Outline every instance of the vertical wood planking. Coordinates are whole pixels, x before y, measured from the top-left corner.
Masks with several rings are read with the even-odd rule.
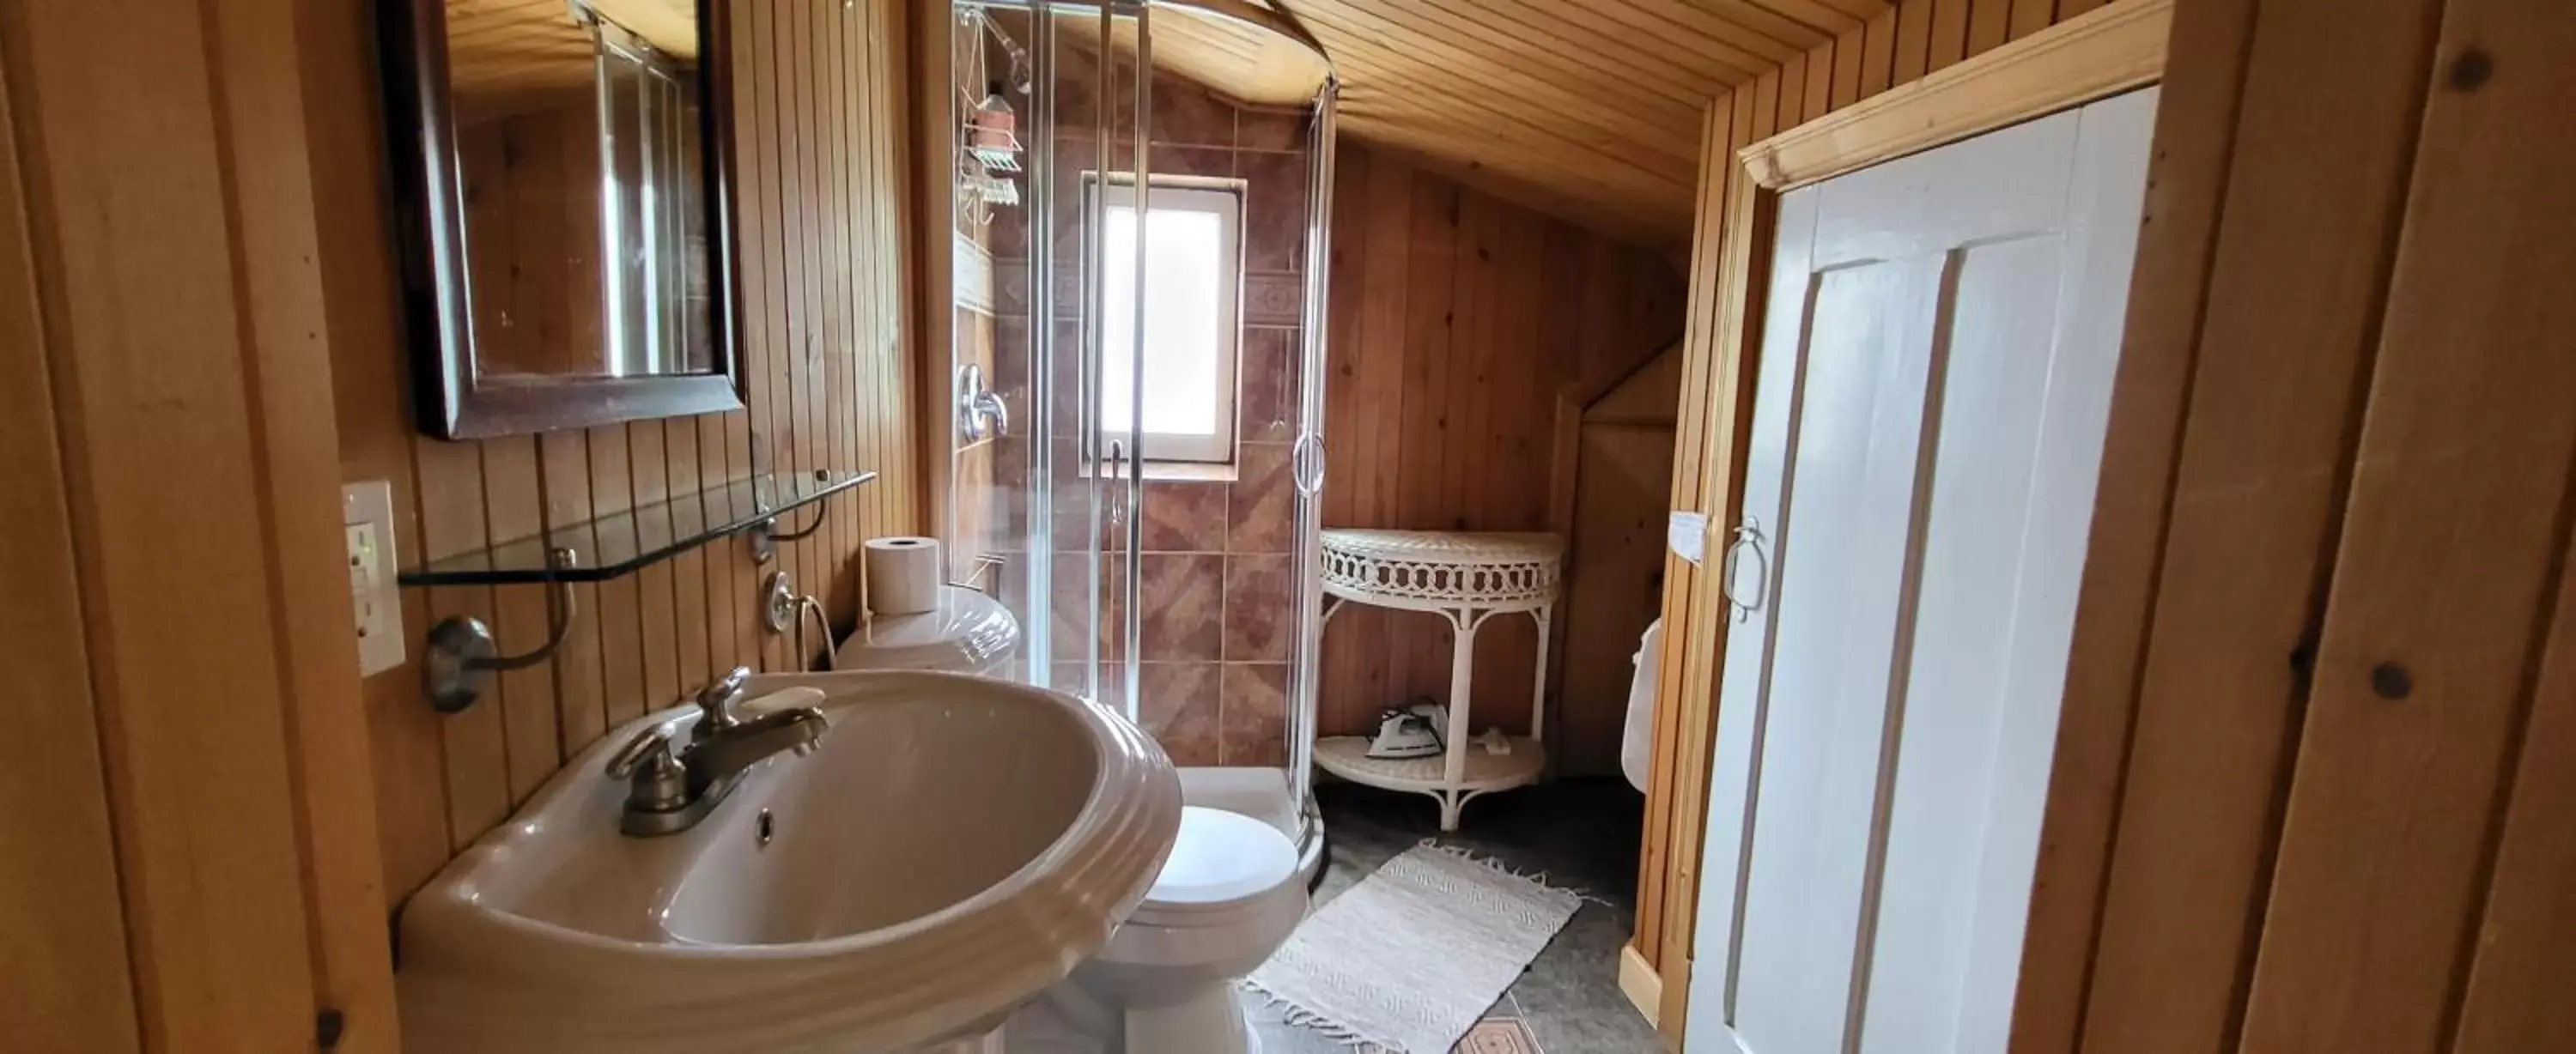
[[[314,643],[347,612],[310,606],[319,553],[287,551],[325,530],[312,520],[337,496],[307,472],[313,448],[331,449],[330,422],[316,402],[281,403],[320,377],[290,375],[322,332],[308,211],[296,211],[296,171],[307,155],[291,61],[256,49],[292,42],[291,10],[271,2],[213,11],[186,2],[11,6],[0,50],[8,72],[14,191],[5,204],[28,235],[14,250],[37,279],[12,281],[1,294],[39,298],[44,351],[12,359],[48,372],[57,446],[39,445],[59,474],[32,497],[60,490],[68,518],[32,521],[31,556],[59,550],[67,526],[81,649],[98,721],[69,736],[66,819],[81,812],[77,790],[96,776],[77,744],[93,728],[104,769],[132,989],[112,982],[95,993],[102,1013],[140,1012],[132,1031],[107,1018],[86,1040],[172,1051],[266,1051],[308,1043],[317,997],[333,996],[328,918],[316,851],[372,849],[312,844],[320,820],[299,792],[346,793],[315,781],[298,705],[356,707],[345,681],[321,677],[313,647],[353,662],[354,648]],[[222,685],[224,706],[206,706],[207,685]],[[56,807],[51,788],[32,807]]]
[[[2564,277],[2576,268],[2576,223],[2563,194],[2576,175],[2576,151],[2562,138],[2533,139],[2532,131],[2561,121],[2576,92],[2564,50],[2576,46],[2576,20],[2553,5],[2452,0],[2433,57],[2393,49],[2381,76],[2437,85],[2421,109],[2411,188],[2379,333],[2346,513],[2243,1031],[2246,1054],[2366,1044],[2392,1054],[2454,1051],[2463,983],[2479,953],[2498,937],[2569,909],[2564,902],[2530,916],[2495,916],[2489,889],[2513,756],[2530,743],[2523,730],[2569,543],[2569,486],[2576,459],[2576,309]],[[2422,47],[2422,19],[2390,18],[2389,44]],[[2411,116],[2414,98],[2391,87],[2382,96]],[[2573,1037],[2563,1033],[2530,1049],[2563,1048]],[[2516,980],[2563,987],[2565,977]]]
[[[662,561],[645,567],[633,576],[637,580],[643,651],[642,671],[647,711],[679,703],[683,689],[678,651],[680,617],[672,561]],[[630,479],[639,508],[670,499],[666,432],[661,421],[632,422],[627,426]],[[670,541],[647,533],[643,543],[656,549]]]
[[[561,763],[552,663],[501,672],[495,680],[502,711],[509,795],[512,805],[522,804]],[[525,537],[542,531],[543,492],[533,436],[517,436],[478,443],[484,482],[485,527],[488,538],[503,539]],[[536,650],[547,640],[549,627],[547,587],[507,586],[493,589],[497,617],[491,627],[501,654],[514,655]]]
[[[667,579],[671,592],[675,682],[679,693],[692,693],[709,682],[709,636],[705,623],[712,619],[705,566],[710,555],[706,547],[686,552],[669,561]],[[693,495],[701,488],[697,450],[697,431],[693,419],[679,418],[660,422],[663,447],[662,467],[671,499],[693,509],[679,518],[684,522],[695,516]]]
[[[793,354],[792,277],[786,232],[789,222],[780,170],[786,156],[785,117],[779,104],[782,63],[777,59],[781,6],[773,3],[736,3],[747,53],[736,66],[741,111],[750,111],[742,126],[746,142],[739,156],[738,209],[743,215],[744,299],[755,301],[755,311],[747,315],[757,344],[746,362],[745,396],[748,407],[748,452],[755,474],[778,474],[791,470],[775,438],[785,411],[774,365]],[[759,632],[763,669],[784,669],[787,649],[777,635]],[[789,565],[784,547],[759,570],[761,580]]]
[[[1807,54],[1807,81],[1803,97],[1802,120],[1813,120],[1825,116],[1832,108],[1835,43],[1828,41]]]
[[[391,477],[403,509],[396,536],[406,566],[480,547],[496,537],[702,491],[764,470],[878,468],[884,479],[834,503],[833,524],[764,567],[736,540],[585,590],[565,656],[506,681],[473,710],[449,718],[432,715],[419,697],[416,666],[367,679],[388,892],[398,902],[448,857],[505,817],[512,803],[605,729],[666,705],[731,662],[784,669],[788,650],[759,630],[751,595],[765,570],[794,567],[799,589],[828,597],[858,537],[921,530],[901,317],[885,307],[902,295],[903,269],[890,233],[901,218],[896,177],[902,123],[865,112],[899,102],[900,65],[890,63],[883,37],[902,15],[894,3],[733,3],[739,299],[734,316],[746,410],[469,444],[417,439],[409,416],[400,317],[380,226],[386,175],[371,151],[347,151],[364,164],[315,166],[345,475],[352,479]],[[335,9],[302,27],[328,46],[306,49],[307,99],[372,103],[376,90],[368,20]],[[523,630],[544,631],[542,589],[405,590],[406,623],[416,634],[440,616],[466,613],[494,623],[514,648]],[[331,109],[334,133],[374,135],[369,109]],[[810,509],[791,516],[790,529],[812,523]]]
[[[1932,0],[1933,4],[1930,20],[1927,71],[1937,71],[1961,61],[1967,55],[1967,39],[1971,0]]]
[[[2008,18],[2008,39],[2020,39],[2055,23],[2055,0],[2011,0],[2011,8]]]
[[[60,734],[53,736],[12,735],[0,741],[0,793],[15,801],[45,801],[46,808],[12,810],[0,819],[0,949],[0,989],[10,992],[9,1028],[14,1041],[37,1051],[133,1052],[141,1048],[100,731],[82,618],[73,531],[50,382],[40,279],[31,243],[9,87],[13,73],[0,63],[0,345],[27,352],[0,357],[0,525],[0,581],[11,583],[12,603],[0,609],[0,655],[26,697],[48,700]]]
[[[2005,42],[2010,32],[2012,0],[1970,0],[1971,5],[1967,20],[1965,54],[1971,56],[1985,52]]]
[[[482,705],[438,721],[445,763],[449,850],[457,852],[507,816],[511,803],[503,712],[504,686],[496,685]],[[417,560],[428,562],[479,549],[490,542],[485,523],[481,459],[476,445],[413,439],[421,544]],[[430,623],[452,617],[478,618],[489,624],[496,619],[492,588],[475,586],[427,590]],[[426,705],[415,693],[411,705]]]
[[[641,716],[647,708],[643,631],[644,620],[640,576],[628,574],[600,585],[595,619],[600,637],[601,701],[608,729]],[[587,449],[594,511],[611,512],[635,507],[628,430],[623,424],[590,428]],[[631,536],[620,541],[633,544]]]
[[[1894,84],[1905,84],[1920,79],[1929,69],[1934,0],[1913,0],[1898,5],[1893,55],[1892,80]]]
[[[1898,11],[1892,8],[1870,20],[1864,27],[1862,67],[1860,77],[1860,97],[1865,99],[1887,90],[1894,82],[1895,40]],[[1738,86],[1736,93],[1743,94],[1744,86]]]
[[[1867,43],[1867,31],[1865,26],[1846,33],[1833,42],[1835,57],[1833,69],[1830,109],[1838,110],[1859,100],[1862,95],[1862,72]],[[1726,100],[1722,96],[1716,103],[1722,106]]]
[[[1777,88],[1776,108],[1777,119],[1783,127],[1793,126],[1804,121],[1804,97],[1807,84],[1807,56],[1803,54],[1789,58],[1776,72]]]
[[[2347,491],[2342,476],[2375,337],[2374,305],[2385,289],[2431,49],[2430,3],[2386,6],[2368,17],[2332,0],[2267,3],[2253,37],[2221,227],[2213,258],[2165,544],[2137,700],[2085,1026],[2088,1051],[2218,1054],[2232,1047],[2279,829],[2282,787],[2309,692],[2283,658],[2316,632]]]
[[[2550,980],[2576,975],[2576,916],[2566,906],[2576,902],[2576,829],[2564,821],[2576,811],[2576,668],[2576,590],[2571,590],[2566,569],[2576,565],[2561,552],[2556,611],[2550,615],[2536,691],[2518,757],[2512,759],[2510,797],[2498,834],[2496,855],[2475,959],[2466,969],[2455,1051],[2461,1054],[2511,1054],[2563,1047],[2576,1032],[2576,1009]]]
[[[2019,1051],[2080,1050],[2095,948],[2106,910],[2103,894],[2155,603],[2212,264],[2237,132],[2246,45],[2253,32],[2253,0],[2184,4],[2172,23],[2172,61],[2160,90],[2156,139],[2111,414],[2074,631],[2058,737],[2013,1024],[2012,1046]],[[2184,1018],[2195,999],[2161,988],[2139,994],[2174,1001],[2171,1018]],[[2196,982],[2232,991],[2235,977],[2201,972]]]
[[[774,409],[768,364],[784,347],[779,204],[774,174],[777,146],[772,51],[774,4],[735,2],[734,103],[738,143],[736,182],[738,284],[745,309],[738,313],[744,368],[743,394],[746,406],[735,422],[727,443],[740,445],[738,466],[748,479],[777,471],[775,452],[768,439]],[[761,669],[777,668],[783,651],[777,637],[760,630],[758,598],[779,562],[749,565],[749,589],[737,635],[755,647],[743,660]]]
[[[323,297],[327,303],[327,337],[343,479],[388,481],[394,510],[393,540],[397,553],[418,554],[422,548],[409,429],[383,427],[410,418],[405,364],[392,354],[362,356],[338,353],[341,348],[382,343],[394,329],[398,311],[389,293],[395,282],[387,227],[378,212],[383,152],[370,150],[331,155],[310,180]],[[374,794],[384,896],[396,902],[429,877],[449,856],[446,777],[437,715],[420,704],[417,678],[386,676],[365,679],[363,712],[370,734],[374,784],[416,788],[415,794]],[[380,94],[372,90],[374,25],[366,10],[348,4],[305,9],[296,22],[308,137],[314,143],[365,141],[378,134]],[[399,599],[403,626],[428,627],[428,599],[421,590],[402,590]],[[370,91],[334,91],[320,88],[335,76],[364,80]]]
[[[571,756],[598,739],[606,729],[602,656],[603,629],[607,624],[600,601],[600,586],[585,583],[572,589],[577,616],[566,635],[557,660],[546,667],[553,677],[560,758]],[[589,474],[588,431],[548,432],[537,437],[543,518],[546,529],[585,522],[594,516],[592,481]],[[590,552],[581,554],[586,565],[596,561],[601,554]]]
[[[1423,171],[1404,158],[1344,142],[1339,166],[1328,369],[1334,377],[1326,393],[1327,471],[1325,525],[1426,529],[1541,530],[1548,521],[1548,455],[1556,399],[1600,370],[1624,374],[1673,339],[1682,301],[1668,266],[1652,256]],[[1324,641],[1318,722],[1328,735],[1365,732],[1381,706],[1448,694],[1448,633],[1437,618],[1355,608],[1337,616]],[[1477,644],[1479,712],[1509,729],[1528,722],[1528,677],[1539,644],[1530,624],[1490,625]]]
[[[2062,18],[2056,0],[1905,0],[1879,10],[1822,44],[1720,95],[1711,106],[1731,117],[1727,147],[1702,151],[1692,258],[1693,297],[1714,296],[1720,266],[1742,218],[1725,210],[1726,180],[1739,174],[1736,150],[2049,26]],[[1694,904],[1684,874],[1693,868],[1700,823],[1692,778],[1675,787],[1650,786],[1639,886],[1636,949],[1666,984],[1661,1025],[1669,1036],[1677,1029]],[[1657,765],[1659,772],[1694,758],[1689,739],[1706,734],[1723,628],[1690,623],[1711,585],[1693,568],[1668,559],[1664,611],[1668,646],[1658,688]],[[1726,495],[1704,493],[1703,476],[1731,477],[1731,469],[1706,465],[1706,450],[1733,442],[1708,424],[1729,419],[1731,410],[1707,406],[1718,372],[1702,359],[1714,349],[1712,340],[1689,335],[1685,355],[1671,506],[1703,509],[1722,522]],[[1690,334],[1718,323],[1693,321]],[[2080,973],[2065,983],[2081,986]]]

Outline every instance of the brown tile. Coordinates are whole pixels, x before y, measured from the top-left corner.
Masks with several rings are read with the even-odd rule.
[[[1228,524],[1227,511],[1229,488],[1225,483],[1158,482],[1149,480],[1145,483],[1142,549],[1147,552],[1224,552]]]
[[[1025,260],[996,260],[993,278],[994,311],[998,314],[1026,314],[1030,303],[1029,286],[1030,268]]]
[[[1285,663],[1225,663],[1222,669],[1222,695],[1220,764],[1231,766],[1273,766],[1286,764],[1286,706],[1288,667]]]
[[[1238,473],[1229,502],[1228,553],[1285,553],[1291,551],[1295,525],[1295,491],[1290,472],[1290,445],[1276,443],[1247,443],[1238,447]]]
[[[1117,642],[1119,621],[1123,616],[1123,592],[1117,587],[1124,559],[1112,554],[1100,554],[1096,560],[1079,553],[1057,553],[1052,560],[1051,574],[1053,594],[1049,610],[1051,632],[1060,649],[1080,649],[1088,634],[1096,634],[1105,645]],[[1095,576],[1100,584],[1096,608],[1091,584]]]
[[[1300,386],[1297,381],[1301,355],[1300,330],[1269,327],[1248,327],[1244,329],[1238,388],[1238,440],[1244,442],[1293,442],[1298,430]]]
[[[1078,552],[1096,548],[1098,540],[1107,536],[1108,526],[1105,517],[1097,525],[1093,521],[1092,511],[1096,496],[1094,481],[1081,475],[1077,462],[1079,448],[1076,439],[1057,438],[1050,441],[1057,468],[1054,478],[1052,543],[1057,552]]]
[[[1232,148],[1235,142],[1236,114],[1231,105],[1184,79],[1158,72],[1152,86],[1152,125],[1147,134],[1151,142]]]
[[[1147,554],[1141,557],[1140,603],[1142,615],[1142,658],[1154,661],[1214,661],[1220,656],[1222,644],[1221,618],[1224,580],[1223,555]]]
[[[1248,272],[1244,278],[1243,301],[1243,324],[1247,326],[1297,326],[1302,323],[1303,279],[1299,274],[1290,272]]]
[[[1222,659],[1229,662],[1259,661],[1276,662],[1289,660],[1294,617],[1294,589],[1290,578],[1293,556],[1236,554],[1227,556]]]
[[[1307,226],[1308,168],[1304,152],[1254,152],[1240,152],[1236,157],[1236,175],[1246,180],[1244,238],[1245,266],[1250,271],[1299,271],[1304,252]]]
[[[984,366],[986,386],[1004,395],[1014,435],[1022,433],[1029,421],[1030,375],[1033,349],[1026,315],[1010,314],[994,318],[990,334],[991,345]]]
[[[1310,140],[1309,115],[1307,108],[1260,107],[1246,106],[1237,109],[1234,145],[1239,149],[1292,151],[1306,149]]]
[[[1078,320],[1059,317],[1054,324],[1055,349],[1050,366],[1053,375],[1049,385],[1051,418],[1047,427],[1052,435],[1059,438],[1077,438],[1081,433],[1081,388],[1080,384],[1081,326]],[[1070,468],[1072,462],[1060,462]]]
[[[1149,149],[1149,174],[1172,176],[1227,177],[1233,176],[1234,152],[1228,148],[1170,145],[1157,141]],[[1113,205],[1121,200],[1114,196],[1109,199]],[[1120,168],[1127,168],[1122,156]]]
[[[1098,103],[1100,93],[1098,53],[1079,47],[1058,47],[1053,66],[1053,79],[1040,90],[1053,90],[1055,97],[1055,117],[1061,127],[1088,129],[1094,126],[1100,111]],[[1123,123],[1132,112],[1132,84],[1127,78],[1133,65],[1122,62],[1110,91],[1114,102],[1113,119]],[[1059,33],[1073,28],[1059,22]]]
[[[1087,697],[1114,710],[1123,711],[1123,665],[1104,659],[1095,693]],[[1059,661],[1052,664],[1053,672],[1049,688],[1079,696],[1084,695],[1086,663],[1077,661]]]
[[[1219,664],[1209,662],[1147,662],[1139,665],[1139,725],[1160,743],[1176,766],[1217,765],[1221,754],[1221,677]]]

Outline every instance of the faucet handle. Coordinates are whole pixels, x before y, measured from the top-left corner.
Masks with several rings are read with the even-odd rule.
[[[639,731],[611,756],[603,772],[610,779],[627,779],[657,754],[668,760],[670,756],[670,725],[666,722]]]
[[[692,735],[693,741],[701,741],[709,736],[740,724],[741,720],[731,709],[743,694],[752,672],[748,666],[737,666],[730,673],[703,688],[696,694],[695,702],[702,713]]]

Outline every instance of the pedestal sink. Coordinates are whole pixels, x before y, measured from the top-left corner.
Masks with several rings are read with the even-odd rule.
[[[626,782],[602,776],[606,753],[652,721],[691,722],[686,706],[613,733],[546,785],[520,814],[455,860],[402,912],[397,982],[408,1054],[929,1051],[977,1038],[1099,948],[1149,888],[1175,835],[1181,807],[1177,777],[1159,748],[1122,718],[1068,696],[1001,681],[932,673],[861,672],[755,677],[748,709],[785,690],[825,712],[831,726],[812,754],[765,760],[696,828],[645,839],[618,833]]]

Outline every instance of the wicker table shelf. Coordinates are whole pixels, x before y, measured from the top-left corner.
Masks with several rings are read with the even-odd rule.
[[[1455,631],[1451,670],[1449,726],[1444,732],[1445,752],[1441,757],[1396,760],[1367,758],[1365,737],[1333,737],[1317,741],[1315,763],[1337,776],[1368,785],[1427,794],[1441,802],[1441,830],[1456,831],[1463,804],[1478,795],[1534,783],[1544,770],[1544,695],[1549,627],[1559,590],[1562,543],[1553,535],[1335,529],[1321,532],[1322,589],[1332,600],[1323,612],[1324,625],[1347,603],[1435,613],[1447,618]],[[1496,755],[1468,736],[1476,632],[1491,616],[1526,612],[1537,622],[1539,646],[1533,679],[1531,735],[1509,738],[1510,752]]]

